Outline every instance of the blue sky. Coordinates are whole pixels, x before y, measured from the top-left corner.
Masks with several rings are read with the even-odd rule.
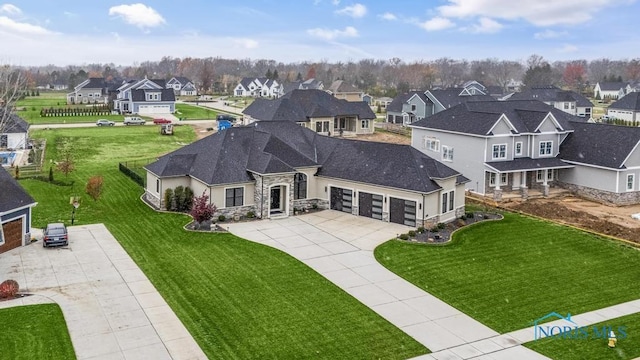
[[[381,1],[313,0],[237,0],[233,1],[201,0],[125,2],[119,1],[24,1],[0,2],[0,62],[21,65],[108,63],[129,65],[148,60],[159,60],[162,56],[181,57],[209,57],[269,59],[285,62],[310,61],[356,61],[363,58],[386,59],[398,57],[407,62],[445,57],[470,60],[488,58],[523,60],[535,52],[549,60],[612,58],[627,59],[640,57],[640,37],[636,33],[640,4],[635,0],[388,0]]]

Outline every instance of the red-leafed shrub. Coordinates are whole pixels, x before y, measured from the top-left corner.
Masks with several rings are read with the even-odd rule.
[[[5,280],[4,282],[0,283],[0,298],[12,298],[16,296],[19,290],[19,286],[18,283],[14,280]]]

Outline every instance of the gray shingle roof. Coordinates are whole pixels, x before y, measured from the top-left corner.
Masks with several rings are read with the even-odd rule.
[[[258,120],[265,121],[277,121],[286,120],[294,122],[307,122],[312,117],[327,117],[356,115],[361,119],[375,119],[375,114],[365,102],[349,102],[345,100],[336,98],[324,91],[311,89],[307,90],[296,89],[277,99],[257,99],[244,110],[243,114],[248,115]]]
[[[25,120],[18,116],[14,113],[7,115],[7,116],[4,128],[0,133],[27,133],[29,128],[29,124]],[[3,117],[4,110],[0,109],[0,118]]]
[[[547,86],[545,87],[539,87],[527,88],[523,91],[512,94],[509,100],[539,100],[545,102],[576,102],[576,107],[593,107],[593,104],[585,97],[577,92],[564,90],[560,89],[555,86]]]
[[[606,167],[608,168],[619,169],[625,168],[624,161],[636,146],[640,140],[640,128],[602,124],[588,123],[573,123],[574,130],[561,145],[559,157],[564,160]]]
[[[516,158],[512,160],[505,161],[491,162],[485,164],[501,172],[520,171],[528,171],[549,169],[570,168],[574,166],[564,162],[559,158],[554,157],[550,158],[538,158],[534,159],[529,157],[525,157],[521,158]]]
[[[158,90],[149,90],[154,92],[161,91],[161,99],[152,101],[175,101],[175,95],[173,89],[165,89]],[[131,91],[132,97],[132,101],[141,102],[147,101],[145,97],[145,89],[132,89]]]
[[[424,96],[424,91],[409,91],[411,92],[404,93],[396,96],[387,107],[387,112],[402,112],[402,110],[403,104],[407,102],[410,98],[416,94],[423,94]]]
[[[335,80],[330,86],[327,90],[335,94],[335,93],[354,92],[360,92],[362,91],[358,89],[352,85],[347,83],[343,80]]]
[[[495,99],[488,95],[482,95],[460,96],[460,94],[465,88],[450,88],[446,89],[439,89],[429,90],[426,95],[430,98],[429,94],[446,109],[453,107],[457,105],[465,102],[476,101],[494,101]]]
[[[264,174],[294,172],[295,168],[308,167],[320,167],[317,175],[383,186],[422,192],[436,191],[441,187],[433,180],[455,177],[460,182],[468,181],[456,171],[418,151],[410,146],[327,137],[287,121],[256,122],[246,127],[235,127],[214,134],[161,157],[157,161],[146,166],[147,170],[161,177],[181,176],[190,175],[210,185],[248,182],[253,180],[249,171]]]
[[[578,121],[582,119],[569,114],[539,101],[524,100],[520,101],[497,101],[467,102],[435,114],[428,118],[415,122],[411,126],[480,135],[488,135],[494,125],[503,114],[507,117],[518,133],[532,133],[547,115],[551,112],[564,130],[569,131],[573,128],[571,120]]]
[[[620,98],[609,106],[610,109],[614,109],[629,110],[636,112],[636,111],[640,111],[640,92],[632,92]]]
[[[107,88],[107,85],[104,78],[88,78],[89,82],[81,88],[86,89],[103,89]]]
[[[608,91],[617,91],[625,87],[626,87],[627,83],[623,82],[598,82],[599,85],[601,90]]]
[[[11,175],[7,170],[0,166],[0,188],[3,191],[0,191],[0,213],[5,213],[24,206],[35,204],[35,200],[27,193]]]

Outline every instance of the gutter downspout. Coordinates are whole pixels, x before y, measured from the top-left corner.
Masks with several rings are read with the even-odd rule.
[[[426,227],[425,225],[426,217],[427,213],[426,215],[425,199],[425,195],[423,193],[422,195],[422,202],[423,222],[422,227]]]
[[[263,218],[263,214],[264,196],[264,178],[265,177],[261,176],[261,210],[261,215],[260,213],[261,219]]]

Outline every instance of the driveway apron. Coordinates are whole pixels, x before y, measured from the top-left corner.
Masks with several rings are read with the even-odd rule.
[[[15,279],[19,284],[22,292],[34,294],[20,299],[0,302],[0,307],[5,307],[44,303],[56,303],[61,307],[77,358],[84,359],[206,359],[205,355],[183,325],[152,284],[103,224],[69,227],[69,247],[43,248],[39,242],[0,255],[0,278]]]

